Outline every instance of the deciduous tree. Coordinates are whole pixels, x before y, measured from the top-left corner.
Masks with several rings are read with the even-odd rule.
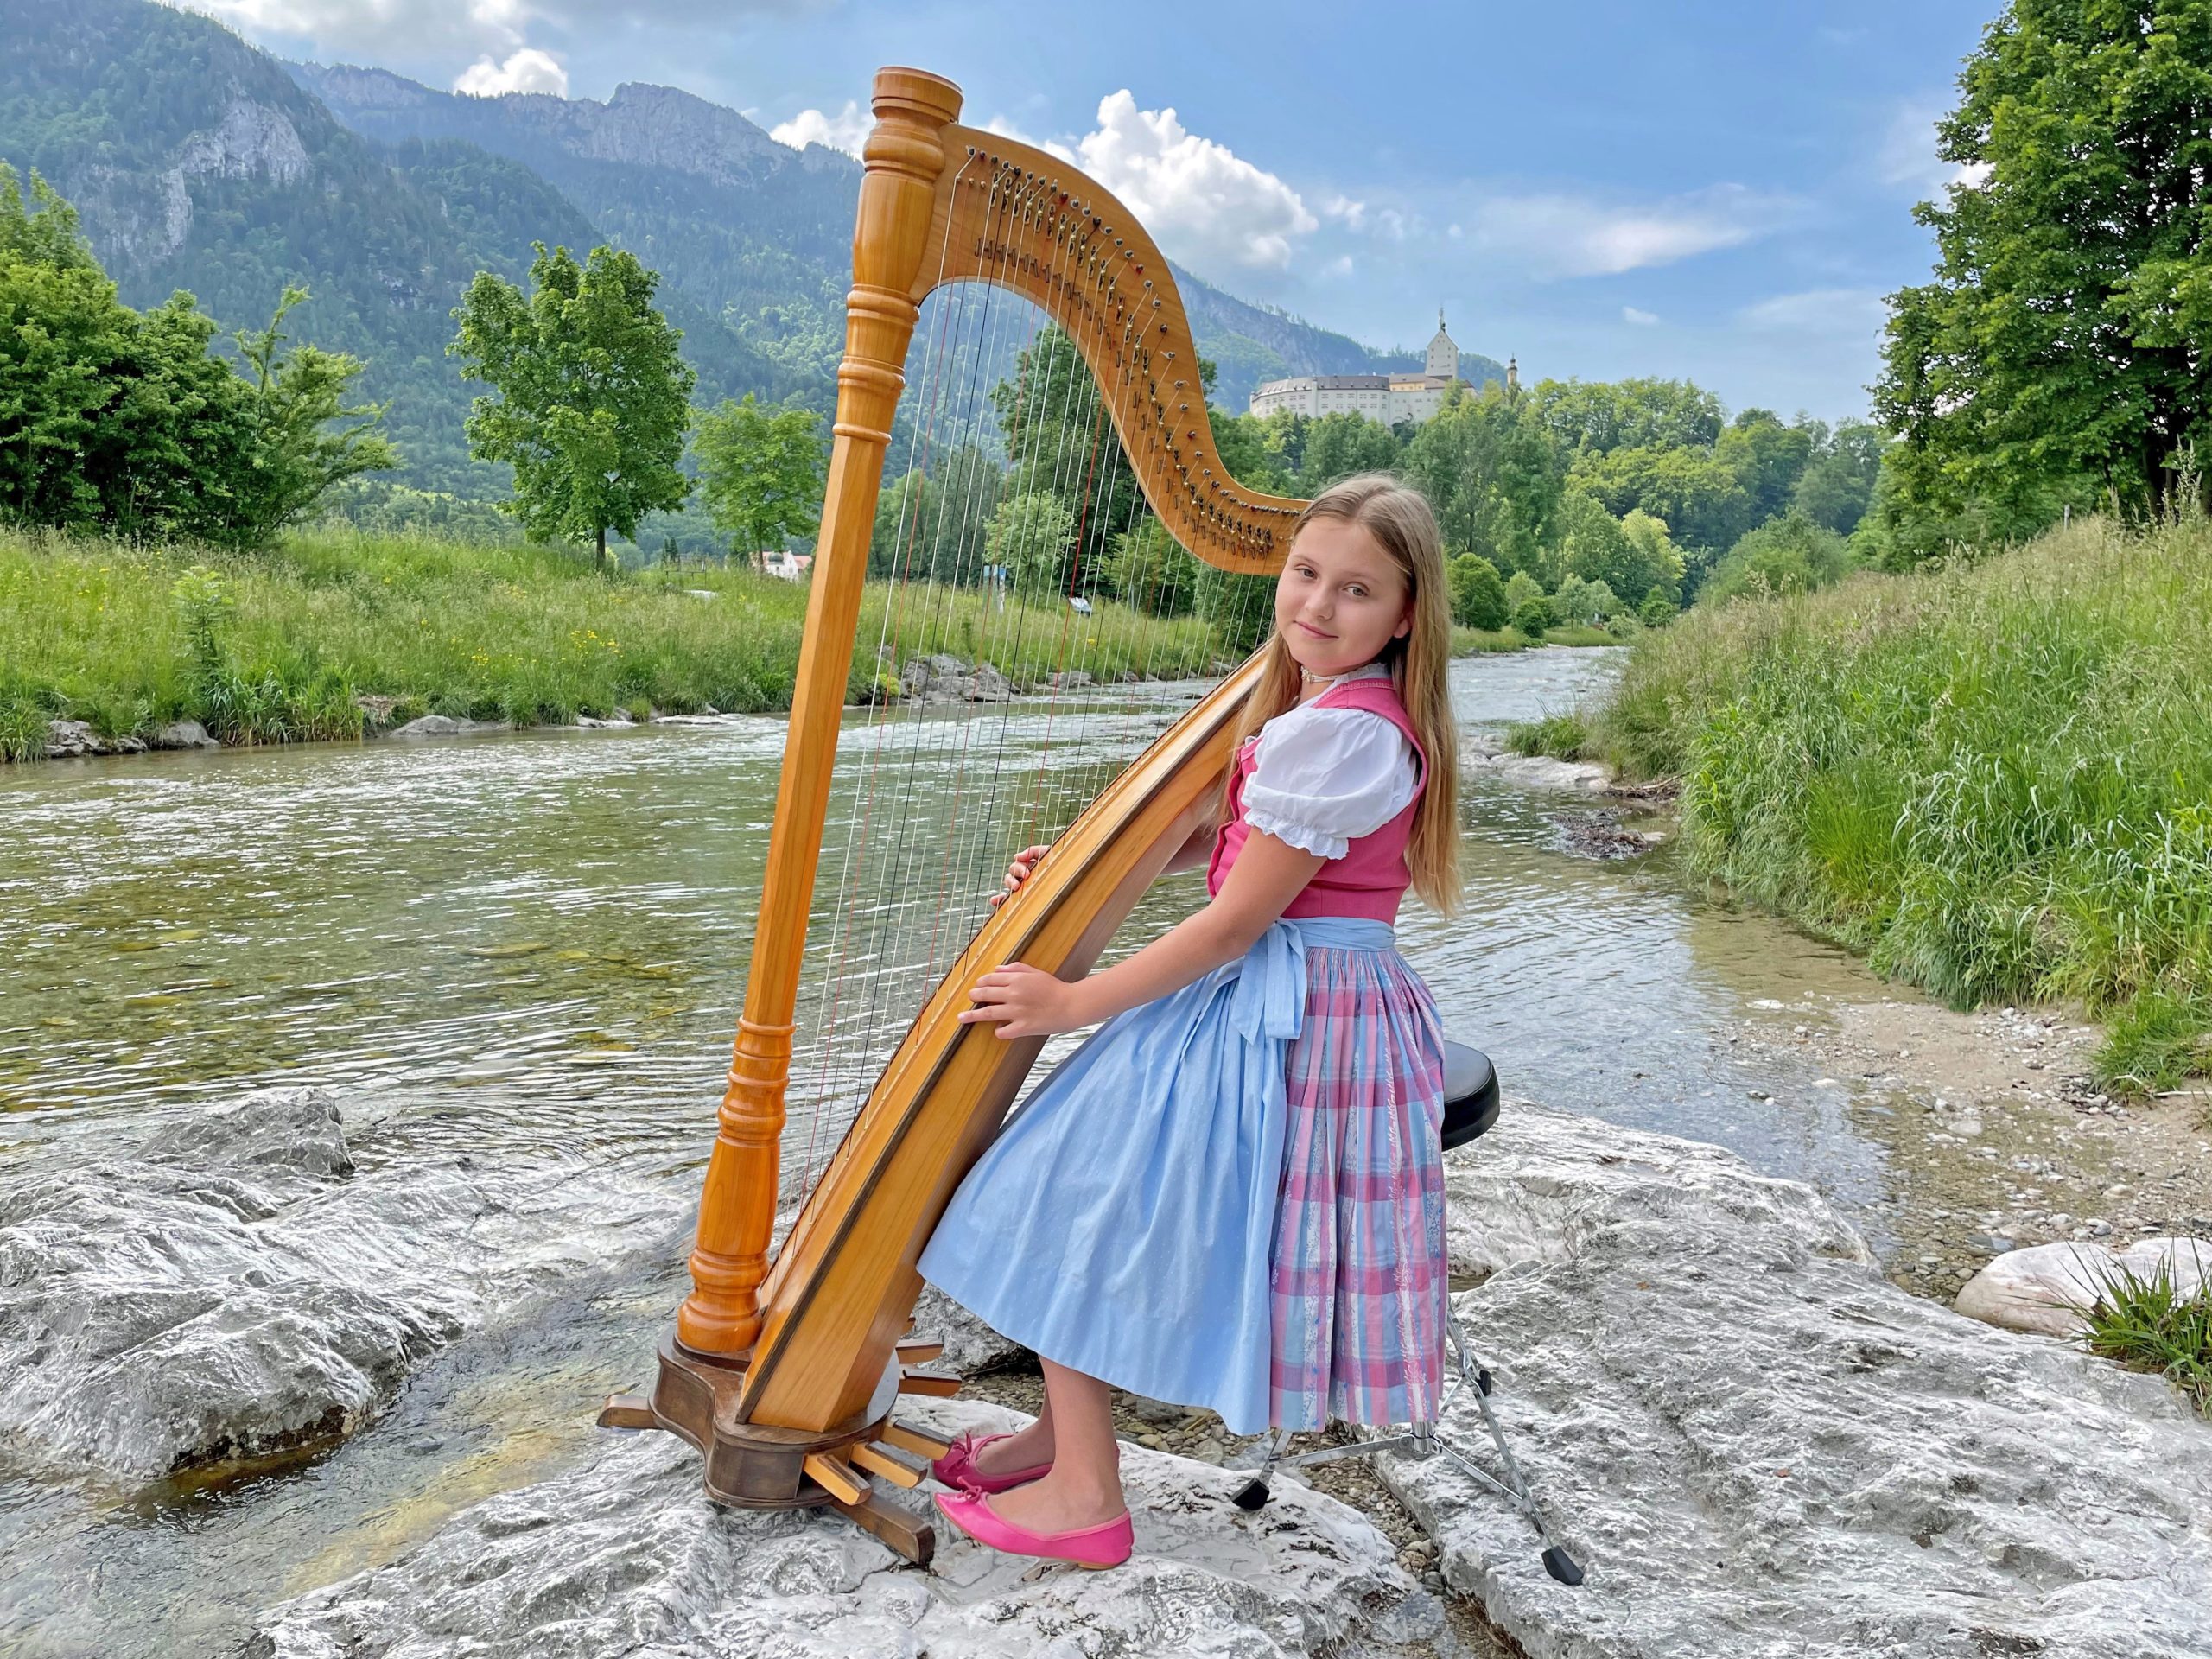
[[[819,415],[800,407],[779,410],[761,406],[749,392],[741,401],[727,400],[697,416],[693,445],[700,464],[699,489],[713,523],[753,561],[768,550],[780,550],[790,537],[811,534],[818,527],[826,461]]]
[[[691,484],[679,469],[696,375],[679,356],[680,332],[670,327],[652,302],[658,276],[626,251],[599,245],[581,267],[564,246],[550,251],[537,243],[528,296],[490,270],[479,272],[454,314],[459,330],[448,352],[461,360],[463,378],[488,383],[497,395],[477,397],[467,425],[472,456],[513,467],[514,496],[505,505],[532,541],[591,540],[604,569],[608,531],[632,537],[645,513],[681,506]]]
[[[1999,536],[2031,534],[2069,505],[2106,501],[2133,515],[2164,507],[2181,482],[2183,448],[2203,445],[2212,417],[2212,0],[2012,0],[1964,64],[1959,105],[1938,123],[1938,156],[1961,170],[1942,200],[1920,203],[1914,217],[1935,232],[1939,257],[1933,280],[1892,294],[1876,414],[1901,440],[1897,518],[1945,519],[1971,508]],[[2196,486],[2212,505],[2212,473]]]

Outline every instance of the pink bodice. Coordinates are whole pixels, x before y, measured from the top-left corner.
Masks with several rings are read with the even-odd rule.
[[[1339,682],[1313,700],[1313,705],[1363,709],[1383,716],[1399,729],[1414,750],[1420,772],[1414,795],[1404,809],[1374,832],[1351,839],[1344,856],[1326,861],[1282,912],[1287,919],[1328,915],[1394,922],[1403,894],[1412,882],[1405,853],[1427,778],[1427,758],[1390,679],[1380,676]],[[1228,797],[1229,819],[1218,833],[1208,867],[1208,895],[1217,894],[1252,830],[1244,817],[1243,791],[1256,762],[1257,736],[1243,745],[1234,762]]]

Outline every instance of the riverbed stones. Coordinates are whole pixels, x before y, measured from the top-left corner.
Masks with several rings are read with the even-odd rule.
[[[1588,1572],[1573,1590],[1547,1577],[1528,1523],[1444,1461],[1382,1463],[1383,1476],[1440,1546],[1443,1577],[1537,1659],[1603,1655],[1628,1659],[1764,1659],[1827,1653],[1967,1659],[2005,1654],[2203,1656],[2212,1580],[2212,1431],[2164,1385],[2045,1340],[1996,1331],[1887,1283],[1852,1230],[1809,1186],[1758,1177],[1727,1152],[1510,1103],[1497,1130],[1446,1160],[1454,1269],[1482,1282],[1453,1298],[1458,1317],[1497,1380],[1496,1407],[1560,1539]],[[1489,1461],[1478,1413],[1462,1398],[1445,1422],[1454,1444]]]
[[[968,664],[948,653],[936,653],[927,657],[910,658],[899,671],[899,679],[902,694],[910,700],[925,703],[946,703],[972,702],[1001,702],[1009,701],[1014,694],[1012,683],[998,669],[988,663]]]
[[[1611,781],[1611,769],[1597,762],[1567,761],[1548,756],[1525,756],[1506,749],[1502,735],[1491,730],[1471,733],[1463,755],[1465,763],[1505,782],[1535,791],[1591,796],[1603,792]]]
[[[192,749],[205,750],[219,749],[222,746],[198,721],[182,719],[165,724],[156,729],[150,741],[150,747],[168,750]]]
[[[509,721],[482,721],[434,714],[422,716],[385,734],[388,738],[412,740],[453,737],[508,732],[514,729]]]
[[[0,1195],[0,1458],[47,1473],[97,1472],[128,1484],[217,1462],[266,1458],[351,1433],[396,1389],[416,1361],[537,1292],[590,1274],[621,1249],[671,1251],[682,1200],[645,1181],[613,1176],[553,1156],[492,1168],[466,1157],[410,1160],[359,1173],[332,1095],[319,1090],[268,1090],[223,1109],[200,1109],[161,1129],[125,1156],[16,1178]]]
[[[670,1435],[611,1440],[573,1471],[471,1508],[405,1557],[264,1611],[245,1651],[256,1659],[418,1659],[460,1651],[476,1656],[652,1654],[658,1659],[846,1659],[850,1655],[938,1659],[1079,1659],[1079,1656],[1385,1656],[1453,1653],[1440,1609],[1399,1564],[1389,1542],[1355,1510],[1287,1484],[1264,1510],[1246,1514],[1230,1502],[1241,1475],[1128,1446],[1122,1463],[1136,1534],[1136,1555],[1122,1567],[1103,1573],[996,1554],[940,1523],[933,1570],[908,1567],[873,1539],[832,1514],[716,1510],[700,1495],[697,1454]],[[1027,1421],[995,1407],[954,1401],[901,1405],[900,1418],[944,1433],[1007,1430]],[[919,1508],[927,1494],[897,1495]]]
[[[103,736],[87,721],[68,719],[54,719],[48,721],[45,755],[52,759],[134,753],[143,753],[148,746],[143,740],[127,734],[112,737]]]
[[[2164,1276],[2180,1297],[2190,1297],[2212,1279],[2212,1240],[2176,1237],[2145,1239],[2118,1249],[2091,1242],[2056,1243],[2006,1251],[1992,1261],[1961,1287],[1953,1305],[1959,1313],[2005,1328],[2057,1337],[2074,1337],[2084,1328],[2083,1312],[2126,1276],[2152,1282]]]

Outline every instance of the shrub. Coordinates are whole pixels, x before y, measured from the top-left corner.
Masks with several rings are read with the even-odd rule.
[[[1540,594],[1523,602],[1516,611],[1512,619],[1512,626],[1532,639],[1541,639],[1548,631],[1558,624],[1550,600]]]
[[[1452,559],[1447,567],[1453,621],[1459,626],[1493,632],[1504,626],[1508,619],[1505,583],[1492,562],[1475,553],[1464,553]]]

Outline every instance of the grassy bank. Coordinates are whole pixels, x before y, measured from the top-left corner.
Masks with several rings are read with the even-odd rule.
[[[1695,867],[1750,900],[1866,952],[1874,967],[1961,1005],[2031,999],[2075,999],[2108,1024],[2099,1062],[2108,1086],[2160,1090],[2212,1065],[2212,527],[2198,519],[2137,536],[2092,521],[1977,564],[1906,577],[1859,576],[1820,594],[1702,607],[1639,640],[1611,700],[1532,741],[1581,748],[1636,778],[1680,779],[1684,842]]]
[[[805,588],[736,569],[656,569],[604,579],[567,551],[342,532],[300,534],[271,552],[246,556],[0,534],[0,749],[14,759],[42,753],[49,718],[83,719],[104,736],[144,735],[174,719],[194,718],[230,741],[351,737],[364,729],[363,696],[392,721],[429,713],[530,724],[627,709],[764,711],[789,707],[806,595]],[[939,592],[931,602],[898,606],[887,632],[893,663],[927,651],[990,662],[1021,687],[1065,667],[1106,677],[1204,673],[1217,654],[1209,628],[1191,620],[1156,620],[1107,602],[1083,620],[1059,607],[985,612],[978,594]],[[860,639],[883,639],[885,591],[872,585],[864,597]],[[874,649],[855,652],[851,695],[880,695]]]

